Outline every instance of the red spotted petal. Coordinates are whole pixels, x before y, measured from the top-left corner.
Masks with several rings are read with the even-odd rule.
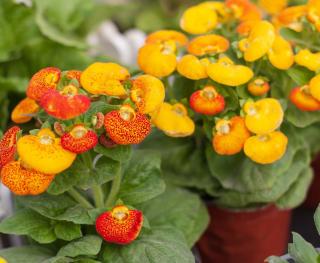
[[[68,71],[67,72],[66,77],[71,80],[72,79],[76,79],[80,84],[80,79],[82,72],[83,71],[77,70],[70,70]]]
[[[4,135],[0,142],[0,168],[2,167],[6,164],[14,160],[16,149],[17,135],[19,131],[20,133],[20,128],[17,126],[13,126],[15,127],[10,128]]]
[[[110,211],[104,213],[99,216],[96,221],[96,230],[101,237],[106,241],[111,243],[122,244],[128,244],[135,240],[138,236],[142,227],[143,219],[143,215],[141,211],[137,210],[129,210],[126,206],[123,205],[115,207]]]
[[[48,67],[43,69],[42,69],[33,75],[33,76],[30,81],[26,92],[28,97],[34,100],[39,101],[44,94],[50,90],[55,90],[58,83],[60,79],[61,72],[60,69],[53,67]]]
[[[90,130],[88,130],[82,125],[77,125],[69,132],[64,134],[61,138],[61,144],[63,148],[72,152],[75,153],[79,154],[87,151],[95,147],[98,142],[98,137],[96,133]]]
[[[86,112],[90,106],[90,100],[87,96],[79,94],[77,95],[63,95],[59,92],[55,90],[50,90],[41,98],[40,104],[48,114],[54,117],[59,119],[66,120],[74,118]]]
[[[123,108],[127,108],[127,106],[123,106],[119,111],[112,111],[106,114],[104,122],[105,128],[109,136],[115,143],[123,145],[133,144],[137,144],[144,140],[147,135],[151,132],[151,124],[149,120],[145,115],[138,112],[133,114],[130,118],[129,116],[127,120],[126,117],[133,113],[129,112],[121,113]]]

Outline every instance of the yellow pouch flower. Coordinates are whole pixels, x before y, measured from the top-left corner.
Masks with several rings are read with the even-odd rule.
[[[203,79],[208,77],[207,71],[207,67],[210,63],[209,59],[206,58],[200,59],[193,55],[187,54],[189,55],[185,55],[178,61],[177,66],[177,71],[183,76],[190,79],[195,80]]]
[[[169,41],[174,41],[177,45],[178,46],[184,46],[187,44],[188,40],[188,39],[185,34],[182,33],[174,30],[159,30],[148,35],[145,41],[145,43],[150,44],[157,43],[161,44],[166,42]]]
[[[47,174],[57,174],[65,170],[71,166],[76,157],[76,154],[66,150],[62,147],[60,142],[60,138],[56,138],[54,133],[48,128],[44,128],[39,131],[37,135],[26,135],[20,138],[17,143],[17,150],[21,160],[24,166],[31,168],[39,172]]]
[[[187,47],[188,52],[194,55],[198,56],[202,56],[208,54],[214,54],[221,53],[225,51],[229,48],[229,41],[225,38],[219,35],[211,34],[207,35],[205,35],[197,37],[191,40]]]
[[[310,22],[314,24],[318,31],[320,31],[320,1],[318,0],[309,0],[307,6],[307,17]]]
[[[262,135],[253,136],[246,140],[244,147],[244,151],[247,156],[253,161],[260,164],[270,164],[282,158],[286,151],[288,139],[283,133],[279,131],[275,131],[268,134]]]
[[[121,97],[126,95],[126,91],[123,86],[121,82],[128,79],[131,76],[127,69],[115,63],[105,63],[97,62],[92,64],[82,72],[80,80],[83,88],[90,93],[94,94],[114,96],[119,96]]]
[[[320,74],[312,78],[309,84],[309,89],[310,93],[316,100],[320,101]]]
[[[277,17],[277,21],[278,19],[279,23],[298,32],[302,31],[302,27],[303,27],[301,22],[300,19],[307,14],[307,6],[305,5],[300,5],[296,6],[293,6],[286,8],[280,12],[278,16]]]
[[[207,33],[215,28],[217,24],[218,20],[217,15],[215,10],[204,5],[197,5],[189,8],[185,10],[180,20],[180,27],[185,31],[191,34],[202,34]]]
[[[282,70],[285,70],[291,67],[294,62],[294,54],[290,43],[282,37],[279,35],[277,35],[271,49],[268,52],[268,58],[271,64],[275,67]]]
[[[13,122],[18,123],[25,123],[31,120],[34,114],[38,112],[39,108],[39,106],[36,102],[36,101],[27,97],[26,98],[20,101],[13,110],[11,114],[11,118]]]
[[[272,46],[275,39],[275,31],[274,27],[270,22],[264,21],[258,21],[252,29],[248,37],[239,41],[239,48],[244,54],[244,59],[247,61],[252,62],[262,57],[269,51]]]
[[[192,119],[188,116],[187,109],[182,104],[178,103],[172,105],[165,102],[161,106],[158,111],[153,114],[151,120],[154,125],[159,129],[163,131],[167,135],[173,137],[184,137],[193,134],[195,129],[195,125]]]
[[[318,71],[320,68],[320,52],[316,53],[312,53],[309,49],[302,49],[304,50],[300,50],[295,56],[295,61],[297,64],[305,67],[312,71]]]
[[[141,69],[146,73],[152,75],[156,77],[164,77],[170,75],[175,70],[177,62],[176,61],[176,46],[174,41],[167,41],[163,44],[156,43],[154,44],[147,44],[140,48],[138,54],[138,64]]]
[[[131,98],[135,103],[140,113],[148,114],[156,110],[163,103],[165,96],[165,88],[162,82],[158,79],[150,75],[141,75],[132,81]]]
[[[198,6],[211,9],[212,10],[216,11],[218,22],[225,22],[231,19],[231,13],[227,7],[226,7],[225,3],[216,1],[208,1],[198,4]]]
[[[259,6],[265,11],[269,14],[273,15],[277,14],[287,6],[288,2],[288,0],[271,0],[273,1],[267,0],[259,0],[258,3]]]
[[[264,98],[266,99],[261,99],[255,102],[249,101],[245,103],[243,109],[246,115],[245,118],[245,123],[248,129],[252,132],[258,134],[267,134],[277,129],[281,125],[283,118],[284,113],[282,107],[278,100],[271,98]]]
[[[251,69],[248,67],[241,65],[235,65],[233,61],[225,56],[221,57],[220,57],[218,61],[207,66],[207,74],[208,74],[210,78],[219,83],[222,84],[229,86],[236,86],[244,84],[250,80],[253,76],[254,75]]]

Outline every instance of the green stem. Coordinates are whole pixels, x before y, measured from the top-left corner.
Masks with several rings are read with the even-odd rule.
[[[105,204],[106,208],[107,207],[113,206],[115,202],[120,189],[121,182],[122,178],[121,164],[120,163],[120,168],[118,172],[115,176],[112,182],[111,189]]]
[[[76,190],[77,189],[72,188],[67,191],[70,196],[76,201],[84,207],[90,209],[88,208],[93,208],[92,204],[83,196]]]
[[[92,190],[94,202],[96,207],[99,208],[103,208],[104,206],[104,196],[103,191],[100,185],[94,185],[96,186],[92,186]],[[88,168],[90,171],[90,173],[92,173],[93,167],[93,162],[91,156],[89,152],[86,152],[81,155],[81,156],[84,163]]]

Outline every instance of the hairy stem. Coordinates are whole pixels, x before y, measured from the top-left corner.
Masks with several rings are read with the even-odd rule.
[[[93,195],[94,202],[96,207],[99,208],[103,208],[104,206],[104,194],[102,189],[100,185],[96,185],[91,188]],[[93,162],[91,156],[89,152],[86,152],[81,155],[81,156],[84,163],[88,168],[90,171],[91,174],[94,168],[93,166]]]
[[[84,207],[90,209],[88,208],[93,208],[92,204],[83,196],[76,190],[77,189],[72,188],[67,191],[70,196],[81,205]]]
[[[121,182],[122,178],[121,164],[120,163],[120,168],[118,172],[115,176],[112,182],[111,189],[110,191],[107,199],[105,205],[107,207],[113,206],[115,202],[120,189]]]

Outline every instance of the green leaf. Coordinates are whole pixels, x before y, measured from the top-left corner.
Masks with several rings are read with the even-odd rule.
[[[271,263],[288,263],[288,261],[284,260],[279,257],[275,256],[271,256],[267,258],[266,261],[266,262]]]
[[[144,149],[148,149],[157,150],[161,155],[162,160],[161,165],[165,180],[175,185],[185,187],[191,187],[205,192],[214,196],[220,187],[220,185],[218,181],[210,175],[203,148],[199,145],[195,139],[190,137],[184,138],[172,138],[165,135],[162,132],[155,130],[139,146]]]
[[[296,65],[285,71],[289,76],[295,83],[296,85],[301,86],[308,84],[311,78],[314,76],[314,72],[311,71],[303,67],[299,66]]]
[[[139,206],[142,210],[144,214],[148,219],[151,227],[163,226],[170,225],[180,230],[184,234],[189,246],[192,247],[202,234],[208,225],[209,220],[209,216],[207,211],[200,198],[195,194],[181,188],[169,187],[164,193],[157,197]]]
[[[288,108],[285,115],[285,118],[296,127],[303,128],[308,126],[312,124],[319,123],[320,121],[320,115],[318,111],[314,112],[301,111],[294,105],[290,102],[288,105]]]
[[[33,211],[28,209],[24,209],[16,212],[15,214],[2,220],[0,224],[0,232],[8,234],[21,235],[27,235],[36,241],[40,243],[50,243],[56,240],[56,236],[54,232],[53,226],[51,224],[50,220],[43,216]]]
[[[31,196],[17,197],[17,201],[22,205],[35,211],[45,217],[57,220],[67,221],[72,222],[76,224],[86,224],[90,225],[95,223],[95,217],[98,209],[86,209],[81,206],[72,199],[66,195],[51,196],[46,194],[36,196]]]
[[[122,163],[124,163],[130,160],[132,152],[132,147],[129,145],[117,145],[116,147],[108,148],[105,147],[101,145],[97,145],[94,149],[95,152],[102,154],[107,157],[113,160],[118,161]]]
[[[287,127],[284,127],[283,131],[288,137],[289,143],[285,155],[278,161],[274,163],[266,165],[263,165],[253,162],[242,153],[230,156],[223,156],[216,153],[213,149],[211,145],[207,145],[206,155],[211,175],[217,179],[225,189],[235,190],[244,193],[270,189],[280,175],[288,169],[292,163],[295,154],[298,149],[303,144],[293,128],[291,126]]]
[[[7,263],[42,263],[47,259],[52,257],[53,253],[48,249],[43,247],[35,246],[22,246],[20,247],[15,247],[2,250],[0,250],[0,256],[4,258],[9,262]]]
[[[98,112],[105,114],[110,111],[119,109],[119,105],[112,105],[107,103],[103,101],[95,101],[97,102],[92,102],[89,109],[84,115],[84,122],[89,124],[92,120],[92,117]]]
[[[313,172],[311,168],[310,167],[306,167],[300,174],[298,178],[292,185],[288,191],[278,200],[277,199],[276,205],[280,208],[296,207],[301,204],[306,197],[307,193],[307,191],[312,181],[313,176]]]
[[[214,201],[219,205],[226,207],[237,208],[246,207],[258,204],[266,204],[273,203],[283,196],[298,179],[302,173],[305,173],[305,169],[309,166],[310,158],[309,153],[305,149],[301,149],[295,156],[291,165],[290,168],[281,174],[276,175],[277,178],[274,183],[270,188],[264,190],[242,193],[232,190],[225,190],[220,192],[219,197]]]
[[[139,263],[143,262],[162,263],[166,262],[175,263],[194,263],[194,258],[186,243],[183,235],[177,229],[170,227],[155,227],[149,232],[141,233],[138,239],[129,245],[123,246],[108,244],[105,247],[103,253],[103,258],[104,262],[121,263]]]
[[[40,30],[43,35],[47,37],[51,40],[59,43],[63,45],[72,47],[81,48],[85,48],[86,46],[85,42],[71,32],[67,32],[59,28],[53,24],[47,19],[48,17],[46,14],[47,9],[53,9],[54,7],[58,7],[63,10],[67,10],[68,4],[66,7],[66,2],[62,2],[61,0],[57,0],[54,4],[48,5],[51,1],[42,1],[36,0],[36,10],[35,19],[36,23]],[[75,3],[75,1],[73,0],[67,3]]]
[[[315,212],[314,217],[314,221],[318,232],[320,235],[320,206],[319,204]]]
[[[70,263],[74,262],[74,260],[70,258],[66,257],[58,256],[54,256],[56,257],[53,257],[42,262],[43,263]]]
[[[308,242],[304,240],[302,236],[297,233],[294,232],[292,233],[293,237],[293,243],[289,245],[289,254],[295,259],[297,263],[313,263],[317,262],[317,259],[319,255],[315,248]]]
[[[119,198],[126,203],[133,204],[141,203],[153,198],[164,192],[165,188],[165,184],[162,178],[161,174],[160,165],[161,163],[160,156],[154,152],[148,151],[137,150],[132,157],[126,168],[123,172],[124,176],[121,184],[119,194]]]
[[[88,235],[76,240],[75,240],[69,243],[63,247],[58,251],[57,256],[61,256],[76,257],[82,255],[89,255],[93,256],[98,254],[100,250],[102,243],[102,239],[98,236],[92,235]]]
[[[55,195],[61,194],[66,191],[75,186],[79,187],[85,190],[95,185],[100,185],[104,183],[108,182],[113,179],[114,175],[119,171],[120,167],[120,163],[109,158],[102,156],[102,157],[97,159],[97,160],[94,164],[94,169],[92,170],[88,169],[80,160],[76,160],[70,168],[62,173],[56,176],[54,180],[48,189],[48,193]]]
[[[63,240],[70,241],[74,239],[82,237],[81,226],[77,224],[71,223],[73,222],[68,222],[60,221],[59,223],[58,221],[54,228],[54,231],[57,237],[58,238]]]

